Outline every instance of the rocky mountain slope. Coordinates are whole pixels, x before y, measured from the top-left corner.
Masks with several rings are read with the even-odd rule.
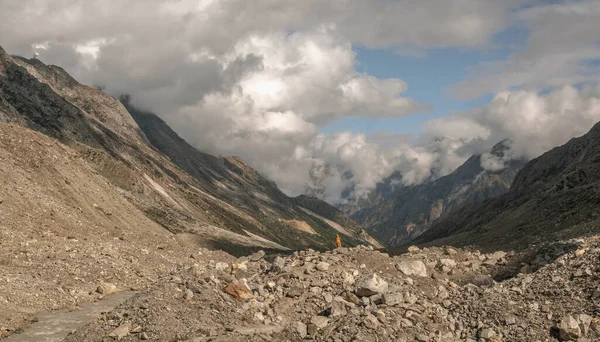
[[[324,221],[335,227],[339,231],[344,234],[357,237],[362,240],[367,241],[373,246],[377,248],[384,248],[385,246],[367,233],[365,229],[338,209],[330,205],[326,202],[318,198],[304,195],[301,195],[292,199],[293,203],[307,213]]]
[[[342,238],[353,245],[358,241],[372,243],[377,247],[382,247],[366,233],[364,229],[335,208],[323,201],[319,201],[318,205],[326,214],[321,217],[305,210],[295,198],[290,198],[280,191],[275,183],[265,178],[256,171],[247,165],[238,157],[222,157],[197,150],[180,137],[161,119],[152,113],[142,111],[132,106],[127,97],[122,97],[121,100],[133,117],[152,145],[165,155],[175,164],[194,178],[210,191],[212,195],[224,200],[248,212],[258,220],[267,220],[268,224],[274,224],[268,220],[270,215],[278,217],[277,223],[289,226],[314,236],[317,246],[320,242],[319,238],[329,242],[333,241],[331,227],[337,233],[341,233]]]
[[[371,202],[375,204],[353,213],[352,217],[378,239],[392,246],[397,246],[409,242],[430,228],[435,221],[446,217],[451,213],[468,204],[477,203],[501,195],[508,190],[517,172],[526,162],[519,160],[510,160],[505,167],[497,171],[487,171],[482,166],[482,155],[474,155],[452,173],[433,181],[413,186],[405,186],[393,181],[398,179],[401,175],[394,175],[388,180],[378,186],[371,196]],[[502,159],[507,148],[506,142],[501,142],[494,147],[489,154]]]
[[[248,245],[279,248],[329,247],[336,232],[331,226],[299,209],[271,182],[265,179],[238,158],[214,156],[195,150],[179,137],[158,117],[136,112],[137,123],[120,102],[98,90],[81,85],[59,67],[47,66],[35,59],[10,58],[2,50],[3,70],[0,85],[5,121],[20,121],[28,127],[57,139],[81,153],[95,169],[117,187],[148,216],[172,232],[196,233],[217,245],[245,239]],[[361,242],[351,236],[344,235],[347,244],[355,244]]]
[[[365,248],[343,248],[325,253],[310,251],[297,252],[290,256],[265,259],[260,253],[234,260],[228,258],[223,262],[210,261],[181,267],[161,279],[152,287],[65,338],[69,342],[122,340],[189,341],[417,341],[425,342],[480,341],[594,341],[600,337],[600,321],[597,316],[600,297],[598,286],[600,247],[597,237],[588,240],[568,241],[538,255],[537,272],[513,274],[509,280],[497,281],[493,277],[521,261],[516,254],[501,252],[483,254],[478,251],[447,248],[412,248],[409,253],[395,257]],[[211,258],[207,251],[201,258]]]
[[[21,320],[41,311],[61,308],[92,300],[96,288],[101,281],[117,282],[120,289],[143,288],[157,280],[157,276],[195,256],[199,246],[227,251],[239,255],[260,249],[282,251],[298,248],[327,249],[333,247],[336,228],[296,206],[271,183],[236,158],[210,157],[194,150],[186,151],[175,164],[150,142],[151,132],[146,135],[123,105],[111,96],[80,84],[59,67],[46,65],[39,61],[8,56],[0,47],[0,308],[0,330],[17,329]],[[178,166],[186,162],[192,165],[201,165],[204,177]],[[341,234],[345,245],[367,243],[354,236]]]
[[[476,245],[488,250],[496,248],[525,246],[543,241],[559,240],[566,237],[576,237],[596,232],[599,226],[600,182],[600,124],[596,124],[588,133],[581,137],[573,139],[564,145],[553,149],[528,163],[517,175],[509,192],[501,196],[461,210],[436,224],[431,230],[419,237],[417,242],[438,244],[449,243],[463,245]]]

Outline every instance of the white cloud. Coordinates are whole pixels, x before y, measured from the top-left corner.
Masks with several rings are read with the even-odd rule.
[[[589,87],[579,90],[569,86],[541,96],[536,89],[598,79],[598,64],[584,62],[598,57],[598,4],[590,1],[531,6],[512,12],[523,1],[419,0],[330,0],[261,0],[131,0],[2,0],[0,4],[0,42],[9,52],[29,56],[36,50],[44,62],[61,65],[80,81],[104,86],[109,92],[131,94],[135,104],[161,115],[176,131],[197,147],[218,153],[239,155],[279,184],[288,194],[299,194],[310,188],[334,203],[349,195],[362,196],[394,171],[401,171],[404,184],[415,184],[450,173],[473,153],[483,153],[505,137],[515,141],[511,154],[531,158],[586,131],[598,119],[599,88]],[[532,31],[526,46],[505,60],[479,67],[457,90],[463,97],[475,97],[488,92],[499,92],[488,106],[426,123],[421,137],[380,133],[372,135],[344,132],[329,135],[319,134],[319,126],[345,117],[390,118],[427,110],[427,106],[403,96],[409,86],[402,79],[382,79],[357,71],[354,47],[387,48],[410,55],[425,55],[429,47],[490,48],[494,35],[516,20]],[[484,157],[486,168],[497,169],[503,162]],[[506,90],[523,86],[521,91]]]
[[[476,98],[487,93],[494,93],[515,88],[531,90],[559,87],[569,84],[597,81],[600,77],[600,2],[593,0],[584,1],[566,1],[558,3],[541,4],[526,7],[517,12],[516,21],[529,30],[529,36],[524,46],[506,59],[484,64],[472,69],[470,78],[453,88],[456,95],[464,99]]]

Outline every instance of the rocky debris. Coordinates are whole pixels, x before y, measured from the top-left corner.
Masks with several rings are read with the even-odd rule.
[[[121,307],[68,337],[67,342],[97,341],[129,320],[154,340],[227,341],[299,341],[306,339],[317,341],[426,341],[431,342],[452,341],[490,342],[511,341],[593,341],[600,337],[600,323],[596,317],[598,300],[592,297],[598,289],[597,281],[600,244],[589,241],[588,251],[578,256],[568,248],[553,262],[529,274],[516,273],[502,280],[494,280],[493,276],[520,268],[522,259],[512,254],[495,253],[487,254],[459,248],[422,248],[403,255],[391,256],[365,247],[345,248],[322,253],[311,250],[276,256],[271,263],[263,257],[254,262],[247,257],[228,263],[231,265],[246,260],[246,271],[239,274],[218,271],[212,267],[197,267],[203,271],[201,276],[191,269],[178,270]],[[419,260],[427,268],[428,276],[408,275],[397,264],[409,265]],[[571,276],[575,269],[589,269],[591,273],[576,277]],[[187,300],[182,298],[189,289],[194,296]],[[328,268],[316,267],[320,263],[328,263]],[[496,260],[493,264],[485,264],[485,260]]]

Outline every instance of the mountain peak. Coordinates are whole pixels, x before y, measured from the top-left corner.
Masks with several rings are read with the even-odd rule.
[[[501,158],[504,157],[506,152],[511,149],[513,145],[513,141],[507,138],[506,138],[493,146],[490,152],[491,154]]]

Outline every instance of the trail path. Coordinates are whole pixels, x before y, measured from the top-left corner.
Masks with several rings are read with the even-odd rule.
[[[120,292],[120,293],[110,296],[98,302],[83,304],[80,310],[61,310],[43,313],[36,317],[40,320],[27,327],[22,334],[14,334],[2,340],[4,342],[56,342],[62,340],[71,332],[100,316],[102,312],[110,311],[125,301],[133,296],[136,292]]]

